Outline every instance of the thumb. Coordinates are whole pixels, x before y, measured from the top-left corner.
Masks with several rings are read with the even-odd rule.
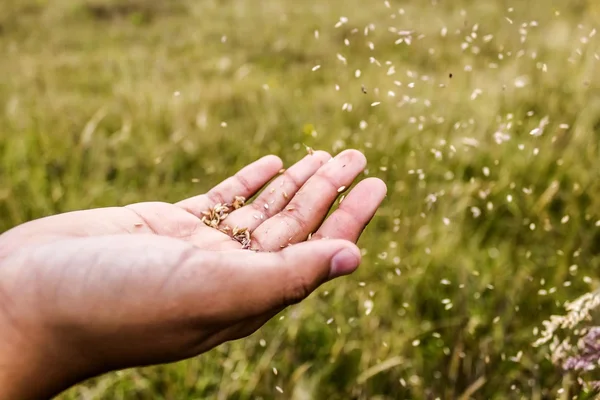
[[[355,244],[349,241],[337,239],[335,240],[324,239],[305,242],[288,247],[278,253],[279,257],[283,259],[283,265],[288,268],[291,268],[298,272],[302,272],[308,276],[312,282],[320,280],[324,281],[350,274],[358,268],[361,260],[361,253]]]
[[[298,303],[307,297],[322,284],[329,280],[352,273],[359,265],[361,258],[360,251],[354,243],[338,239],[327,240],[326,239],[305,242],[288,247],[281,251],[272,253],[250,253],[246,251],[224,252],[220,254],[220,267],[228,270],[228,280],[226,284],[229,292],[239,293],[235,314],[248,316],[259,314]]]

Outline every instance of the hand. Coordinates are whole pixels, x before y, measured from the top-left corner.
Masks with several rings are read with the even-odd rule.
[[[348,149],[334,158],[320,151],[306,157],[275,178],[283,164],[276,156],[267,156],[249,165],[205,194],[173,204],[149,202],[120,207],[71,212],[37,220],[19,226],[0,236],[0,398],[36,398],[52,396],[80,381],[113,370],[182,360],[202,353],[224,342],[249,335],[286,307],[302,300],[327,280],[354,272],[361,260],[355,243],[386,195],[386,187],[382,181],[372,178],[359,182],[334,212],[325,219],[335,200],[365,168],[366,160],[360,152]],[[209,213],[218,204],[226,204],[227,215],[220,219]],[[240,197],[249,198],[270,182],[252,203],[242,206]]]

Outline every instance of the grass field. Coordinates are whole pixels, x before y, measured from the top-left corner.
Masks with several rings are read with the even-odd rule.
[[[365,257],[358,273],[331,283],[245,340],[229,343],[186,362],[113,373],[67,391],[62,399],[500,399],[585,398],[572,376],[562,373],[547,360],[547,349],[531,347],[542,320],[563,311],[563,303],[599,287],[600,249],[600,80],[599,3],[593,1],[431,0],[379,1],[355,0],[171,1],[115,0],[4,0],[0,5],[0,232],[31,219],[65,211],[150,200],[173,201],[204,191],[246,164],[271,152],[289,164],[306,154],[306,146],[335,153],[348,147],[362,150],[370,162],[364,175],[381,177],[388,185],[388,197],[359,242]]]

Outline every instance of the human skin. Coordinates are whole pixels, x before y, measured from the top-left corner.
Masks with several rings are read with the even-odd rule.
[[[65,213],[28,222],[0,235],[0,399],[29,399],[50,398],[79,382],[114,370],[179,361],[199,355],[225,342],[248,336],[285,308],[303,300],[325,282],[353,272],[360,264],[360,253],[355,243],[385,197],[387,187],[380,179],[368,178],[358,183],[329,217],[325,218],[338,196],[338,188],[350,186],[367,165],[364,155],[355,150],[346,150],[333,158],[321,150],[307,156],[281,174],[282,162],[277,156],[266,156],[247,166],[206,193],[174,203],[150,202]],[[231,203],[235,196],[251,197],[262,190],[253,202],[231,212],[220,226],[246,227],[251,231],[253,252],[226,234],[201,222],[202,213],[218,203]]]

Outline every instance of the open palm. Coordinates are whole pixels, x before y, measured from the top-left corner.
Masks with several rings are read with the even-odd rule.
[[[122,368],[176,361],[200,354],[224,342],[249,335],[286,307],[302,300],[324,282],[354,272],[361,260],[355,243],[384,198],[387,186],[375,178],[365,179],[354,187],[336,210],[327,217],[335,201],[365,168],[366,158],[357,150],[347,150],[333,158],[325,152],[313,152],[281,174],[282,161],[276,156],[267,156],[247,166],[206,193],[172,204],[161,202],[144,202],[126,206],[77,211],[31,221],[0,235],[0,398],[46,398],[86,378]],[[245,199],[258,194],[253,202],[243,205]]]

